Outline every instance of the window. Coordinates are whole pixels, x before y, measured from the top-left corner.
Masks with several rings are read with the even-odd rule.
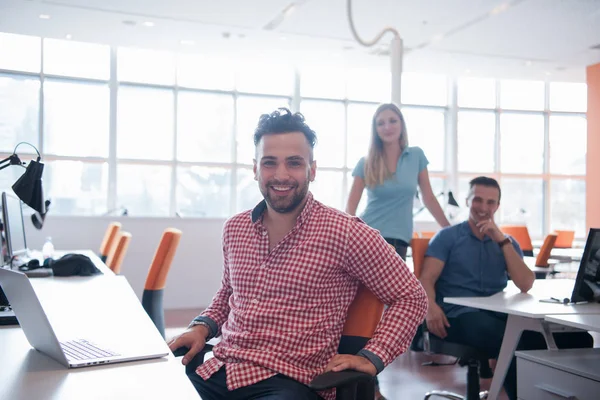
[[[26,78],[15,75],[0,75],[0,151],[11,153],[17,143],[24,141],[28,142],[38,147],[39,92],[40,84],[39,79]],[[24,146],[18,150],[28,153],[32,153],[35,151],[28,146]]]
[[[552,115],[549,120],[550,138],[550,174],[560,174],[583,175],[586,173],[587,123],[585,117],[581,116],[562,116]]]
[[[429,162],[428,171],[443,171],[445,164],[445,116],[443,111],[413,108],[403,108],[402,112],[404,116],[407,127],[408,137],[410,146],[417,146],[422,148]]]
[[[587,233],[585,220],[586,204],[585,180],[561,179],[553,179],[550,184],[550,196],[551,202],[550,206],[551,216],[551,222],[550,231],[557,230],[575,230],[577,237],[586,237]]]
[[[377,105],[367,104],[354,104],[352,103],[348,105],[347,120],[347,165],[352,171],[359,159],[367,156],[368,150],[370,144],[372,132],[372,120],[374,112],[376,111]]]
[[[543,236],[544,204],[544,183],[541,178],[537,179],[508,178],[503,177],[500,183],[502,191],[502,195],[496,220],[504,224],[515,224],[519,225],[523,224],[527,225],[530,236],[540,238]]]
[[[74,77],[91,78],[105,80],[109,80],[110,68],[110,46],[62,40],[48,39],[44,39],[44,64],[43,69],[45,74],[50,74]]]
[[[40,72],[41,68],[41,38],[37,37],[12,34],[0,32],[0,69],[29,72]]]
[[[117,156],[121,158],[157,160],[169,160],[173,158],[174,112],[173,91],[169,90],[121,86],[118,91]]]
[[[174,54],[169,52],[126,48],[118,48],[117,63],[117,76],[120,81],[167,85],[171,85],[175,84],[176,74],[176,66]]]
[[[492,79],[474,78],[460,78],[457,83],[458,107],[484,108],[492,109],[496,107],[496,81]]]
[[[465,172],[490,172],[494,171],[495,161],[495,142],[496,120],[494,112],[464,111],[458,113],[457,139],[458,151],[458,171]]]
[[[562,111],[583,112],[587,112],[587,85],[583,83],[552,82],[549,87],[550,109],[554,111]]]
[[[172,168],[168,166],[156,165],[134,165],[121,163],[117,165],[117,206],[127,209],[129,216],[169,216],[170,192],[171,172]]]
[[[195,166],[189,167],[179,167],[177,171],[177,211],[184,217],[192,216],[199,217],[228,218],[230,209],[229,204],[230,195],[231,179],[230,170],[222,168],[215,168]]]
[[[178,57],[177,70],[177,84],[183,87],[222,90],[233,90],[235,74],[234,69],[230,61],[222,59],[205,57],[189,54],[180,54]]]
[[[109,119],[109,90],[107,85],[96,84],[76,83],[68,81],[46,80],[44,84],[44,149],[47,153],[66,156],[85,157],[89,156],[108,157]]]
[[[441,75],[436,75],[413,73],[404,73],[401,78],[402,82],[401,88],[402,92],[402,103],[406,104],[443,106],[447,105],[447,80],[445,76]]]
[[[283,64],[251,62],[242,62],[237,73],[237,90],[241,92],[278,95],[288,96],[292,95],[294,87],[294,71],[291,66]]]
[[[278,98],[247,96],[239,96],[237,100],[237,135],[236,139],[237,145],[237,163],[252,165],[255,154],[255,147],[253,139],[254,132],[258,124],[259,118],[262,114],[268,114],[276,110],[280,107],[284,107],[289,108],[289,100],[284,98]]]
[[[258,183],[254,178],[254,174],[252,169],[244,168],[239,168],[237,171],[237,176],[236,189],[237,197],[236,212],[240,212],[254,208],[263,198],[259,188]]]
[[[500,117],[501,161],[501,171],[505,173],[535,173],[539,174],[543,172],[544,156],[544,117],[540,114],[527,114],[503,113]]]
[[[424,206],[422,194],[419,188],[419,198],[414,200],[413,205],[413,213],[415,221],[435,221],[434,217],[431,214],[428,209]],[[447,202],[448,197],[444,190],[445,183],[443,178],[437,177],[430,177],[430,181],[432,190],[438,201],[443,210],[446,208]],[[443,193],[445,195],[440,195]]]
[[[352,100],[367,101],[382,103],[390,102],[391,98],[391,73],[388,71],[374,70],[370,68],[356,68],[347,71],[347,97]]]
[[[544,110],[544,82],[517,80],[508,80],[506,81],[501,81],[500,92],[500,105],[502,109],[527,110]]]
[[[232,148],[234,115],[233,110],[234,104],[232,95],[203,93],[180,91],[178,94],[177,155],[178,160],[194,162],[217,162],[224,163],[232,161]]]
[[[300,96],[307,97],[339,99],[344,99],[346,94],[346,80],[345,71],[336,68],[318,67],[306,67],[302,69],[300,80]]]
[[[307,124],[316,132],[317,138],[317,142],[314,152],[314,157],[319,167],[344,167],[345,121],[345,115],[344,104],[340,102],[308,100],[302,100],[300,107],[301,113],[305,116]]]
[[[345,210],[346,205],[343,201],[342,195],[343,191],[343,183],[344,173],[341,171],[333,171],[321,170],[317,169],[315,180],[310,185],[310,191],[314,194],[315,199],[328,206],[341,210]]]
[[[46,163],[43,177],[46,196],[52,200],[51,210],[52,214],[63,215],[101,215],[107,212],[108,163],[86,163],[79,161],[60,160]]]

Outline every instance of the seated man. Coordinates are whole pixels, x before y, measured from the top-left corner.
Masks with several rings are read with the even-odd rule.
[[[534,284],[534,273],[524,264],[522,252],[517,242],[502,233],[494,221],[494,215],[500,206],[501,190],[497,181],[487,177],[479,177],[471,180],[469,194],[466,202],[469,209],[468,221],[441,230],[432,239],[427,250],[420,279],[429,299],[429,308],[426,319],[428,330],[440,338],[478,348],[493,358],[498,358],[508,315],[499,313],[444,303],[443,297],[489,296],[501,291],[506,287],[509,276],[522,292],[527,292]],[[586,332],[554,334],[558,347],[591,347],[593,338]],[[545,341],[540,333],[527,331],[522,334],[518,350],[546,349]],[[504,387],[510,399],[516,399],[516,362],[514,358],[504,383]]]
[[[416,278],[378,232],[354,217],[324,205],[314,199],[308,189],[316,174],[316,162],[312,157],[316,138],[301,114],[293,114],[286,109],[261,116],[254,135],[255,150],[254,173],[264,200],[253,209],[234,216],[225,223],[223,235],[224,267],[221,286],[207,309],[194,319],[188,330],[169,343],[171,350],[184,346],[191,348],[182,360],[185,365],[205,346],[206,340],[221,334],[221,341],[213,349],[214,357],[205,362],[189,377],[204,400],[219,399],[319,399],[319,395],[311,391],[307,385],[317,375],[326,371],[356,370],[375,375],[407,349],[418,325],[424,320],[427,306],[426,294]],[[359,283],[363,284],[388,307],[372,338],[357,355],[336,355],[347,311],[357,291]],[[333,390],[318,394],[327,399],[333,399]]]

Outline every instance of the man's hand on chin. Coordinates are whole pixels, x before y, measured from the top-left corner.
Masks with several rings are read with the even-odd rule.
[[[336,372],[350,369],[362,372],[375,376],[377,372],[375,365],[365,357],[353,355],[342,355],[338,354],[333,357],[326,367],[325,372],[331,371]]]

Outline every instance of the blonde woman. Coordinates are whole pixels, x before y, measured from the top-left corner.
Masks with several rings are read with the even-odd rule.
[[[367,206],[361,217],[365,223],[378,230],[388,243],[392,244],[400,256],[405,260],[413,229],[413,221],[412,214],[413,202],[418,186],[421,190],[424,204],[439,224],[443,227],[450,225],[432,190],[427,169],[428,160],[420,147],[408,147],[408,139],[405,121],[400,109],[393,103],[379,105],[373,117],[371,139],[368,156],[360,159],[353,171],[354,179],[347,203],[346,212],[354,216],[364,190],[367,189]],[[381,393],[376,379],[375,400],[385,400]]]
[[[354,216],[365,187],[367,192],[367,206],[361,217],[368,225],[379,230],[382,236],[395,247],[398,254],[405,258],[413,231],[412,209],[417,187],[421,189],[423,203],[439,224],[443,227],[450,225],[432,190],[427,169],[428,160],[420,147],[409,147],[405,120],[400,110],[395,104],[389,103],[380,105],[373,116],[371,140],[368,156],[360,159],[353,171],[354,179],[347,203],[346,212]]]

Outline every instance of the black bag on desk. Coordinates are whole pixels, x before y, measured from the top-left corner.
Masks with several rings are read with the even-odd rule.
[[[90,276],[102,273],[87,256],[81,254],[71,253],[63,256],[57,260],[48,260],[48,266],[52,268],[54,276]]]

